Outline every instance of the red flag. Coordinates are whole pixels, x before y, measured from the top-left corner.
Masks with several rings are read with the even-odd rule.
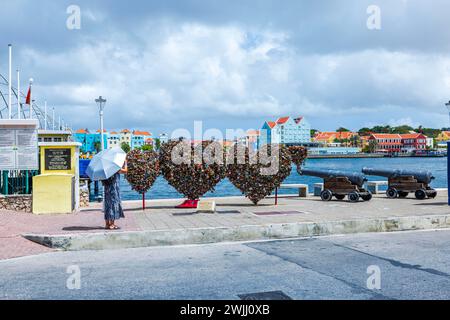
[[[27,95],[25,104],[26,104],[30,105],[31,101],[30,102],[31,98],[31,87],[29,87]]]

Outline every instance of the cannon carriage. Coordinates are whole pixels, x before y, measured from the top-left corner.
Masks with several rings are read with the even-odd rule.
[[[368,168],[364,167],[361,171],[367,175],[380,176],[388,178],[388,187],[386,194],[388,198],[403,198],[407,197],[409,193],[414,193],[416,198],[420,200],[427,198],[435,198],[438,192],[430,186],[431,181],[435,178],[430,171],[422,170],[415,171],[398,169],[394,170],[388,170]]]
[[[373,195],[363,187],[364,183],[368,180],[360,173],[346,173],[341,171],[331,170],[309,170],[305,169],[297,171],[302,175],[313,176],[323,178],[324,184],[324,188],[320,196],[323,201],[330,201],[334,197],[338,200],[343,200],[346,196],[350,202],[358,202],[360,198],[364,201],[370,201]]]

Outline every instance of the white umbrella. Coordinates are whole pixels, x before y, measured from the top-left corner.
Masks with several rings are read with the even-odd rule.
[[[126,158],[126,153],[119,147],[113,147],[115,148],[105,150],[101,152],[94,156],[86,170],[86,174],[94,181],[106,180],[112,176],[120,170],[123,166],[125,162]]]

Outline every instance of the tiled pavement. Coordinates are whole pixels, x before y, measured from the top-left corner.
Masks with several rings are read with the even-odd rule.
[[[90,209],[69,215],[35,215],[28,213],[23,213],[0,210],[0,259],[6,259],[48,252],[53,250],[46,247],[36,244],[21,237],[22,233],[68,233],[95,232],[104,231],[104,222],[102,212],[98,209],[93,210]],[[127,218],[120,221],[121,228],[126,231],[139,230],[136,224],[133,213],[130,214],[126,213]]]
[[[100,204],[93,204],[90,208],[71,215],[48,215],[38,216],[30,214],[0,211],[0,259],[4,259],[47,252],[52,250],[21,238],[20,234],[26,233],[45,234],[58,234],[96,232],[114,232],[140,230],[157,230],[214,227],[229,227],[241,225],[257,225],[299,222],[316,222],[423,215],[449,214],[446,193],[441,191],[437,198],[432,200],[419,201],[411,198],[390,200],[383,195],[377,195],[371,202],[350,203],[343,201],[322,202],[316,197],[301,198],[295,197],[280,197],[278,206],[274,206],[274,200],[270,198],[263,200],[258,206],[254,206],[246,199],[242,197],[215,198],[218,214],[195,214],[194,209],[175,209],[174,206],[180,203],[180,200],[161,200],[147,201],[147,209],[143,213],[140,201],[132,201],[124,203],[126,219],[118,221],[121,231],[104,231],[103,226],[104,222]],[[254,213],[265,213],[260,215]]]

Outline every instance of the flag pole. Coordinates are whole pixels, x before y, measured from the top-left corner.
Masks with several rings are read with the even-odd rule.
[[[30,108],[29,113],[29,118],[32,119],[33,117],[32,113],[33,109],[32,91],[32,89],[33,79],[31,78],[30,77],[29,84],[30,100],[30,105],[29,103]]]
[[[53,106],[52,111],[52,129],[54,132],[55,128],[55,109]]]
[[[45,101],[44,108],[44,112],[45,116],[44,117],[44,130],[47,130],[47,101]]]
[[[8,88],[8,118],[11,119],[12,117],[12,45],[10,44],[8,45],[9,53],[9,69]]]
[[[21,71],[17,70],[17,99],[18,107],[17,105],[18,115],[18,119],[21,119],[21,113],[20,96],[20,72]]]

